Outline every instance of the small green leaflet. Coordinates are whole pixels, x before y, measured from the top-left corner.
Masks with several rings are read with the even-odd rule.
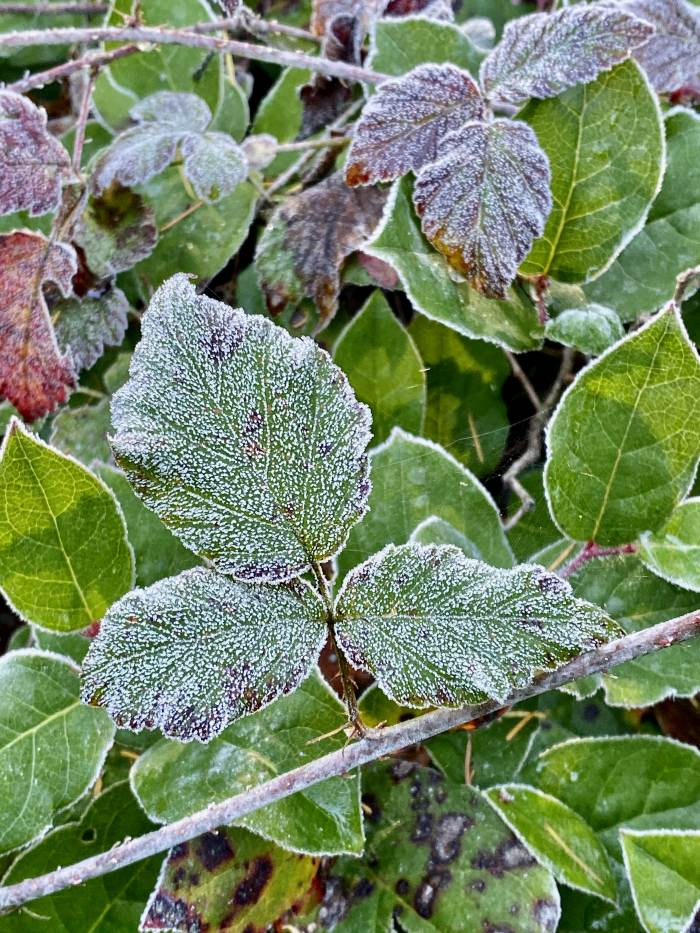
[[[692,498],[683,502],[673,511],[665,524],[656,533],[647,532],[642,535],[640,541],[640,556],[648,568],[661,577],[681,587],[700,593],[700,498]]]
[[[633,541],[643,530],[657,530],[688,491],[694,477],[700,452],[700,359],[689,340],[677,308],[670,304],[641,328],[631,333],[582,371],[564,395],[548,427],[545,483],[552,515],[560,530],[573,539],[615,545]]]
[[[81,464],[53,449],[31,434],[15,418],[7,430],[0,455],[0,586],[13,609],[23,618],[43,627],[63,632],[81,629],[100,619],[111,604],[133,586],[133,554],[127,540],[123,515],[111,491]]]
[[[434,544],[443,545],[452,545],[461,549],[469,557],[478,558],[478,548],[464,535],[447,522],[436,516],[430,516],[421,522],[414,530],[409,539],[410,543],[422,545]]]
[[[346,576],[334,613],[337,638],[352,666],[371,672],[384,692],[399,704],[416,707],[461,705],[483,701],[484,695],[505,701],[509,693],[531,682],[535,672],[555,669],[582,650],[597,647],[619,632],[614,622],[598,607],[575,598],[567,582],[539,567],[523,565],[514,569],[498,569],[468,558],[453,546],[389,545]]]
[[[136,589],[116,603],[107,614],[83,664],[82,697],[84,702],[105,707],[118,725],[137,731],[156,728],[185,742],[196,738],[204,743],[220,733],[233,720],[259,709],[277,697],[295,689],[315,663],[327,636],[323,603],[309,585],[298,578],[278,587],[256,585],[234,580],[204,568],[195,568],[142,589]]]
[[[110,402],[108,398],[104,398],[94,405],[62,408],[54,417],[51,424],[50,442],[52,447],[74,457],[87,467],[92,467],[93,462],[110,463],[112,455],[107,436],[111,433]]]
[[[462,29],[453,24],[422,16],[407,16],[403,17],[378,19],[372,32],[370,52],[367,64],[373,71],[399,77],[422,63],[451,63],[475,75],[484,54],[469,38]]]
[[[294,693],[278,700],[260,712],[232,725],[207,745],[161,740],[140,756],[132,771],[132,786],[146,812],[157,822],[172,822],[324,755],[343,748],[347,740],[341,728],[347,720],[346,710],[318,672],[314,671]],[[364,844],[359,794],[359,772],[348,776],[331,778],[256,811],[240,819],[237,824],[289,850],[314,854],[361,854]]]
[[[700,832],[667,830],[651,831],[620,830],[620,838],[627,872],[632,890],[636,911],[646,933],[692,933],[700,920]]]
[[[566,309],[546,322],[545,331],[547,338],[568,346],[573,347],[588,355],[597,356],[626,335],[618,314],[614,311],[601,305],[592,303],[581,307]]]
[[[158,290],[144,316],[141,341],[133,354],[129,382],[113,397],[112,416],[116,432],[113,445],[118,460],[139,496],[189,548],[212,562],[217,569],[244,579],[279,582],[303,572],[312,562],[331,558],[342,546],[352,525],[364,514],[369,490],[365,449],[371,433],[369,409],[357,402],[345,376],[309,338],[295,339],[271,322],[198,295],[185,275],[177,275]]]
[[[114,736],[114,728],[104,711],[92,709],[80,704],[78,671],[73,664],[55,654],[28,649],[9,652],[0,659],[0,693],[4,699],[0,711],[0,798],[3,802],[0,812],[0,853],[11,851],[42,835],[52,826],[56,814],[83,796],[96,780]]]

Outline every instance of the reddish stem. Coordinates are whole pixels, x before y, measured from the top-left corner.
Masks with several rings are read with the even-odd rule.
[[[560,571],[560,576],[566,578],[572,575],[577,571],[587,562],[592,559],[623,554],[629,554],[636,553],[637,549],[636,545],[631,543],[610,547],[602,547],[593,541],[589,541],[585,545],[581,552],[568,564]]]

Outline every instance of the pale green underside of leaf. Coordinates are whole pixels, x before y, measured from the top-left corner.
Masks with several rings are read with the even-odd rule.
[[[593,83],[575,86],[555,99],[530,102],[518,116],[534,129],[550,163],[553,206],[542,237],[536,241],[519,271],[525,275],[546,275],[565,282],[583,282],[596,277],[608,266],[641,227],[660,186],[664,169],[664,127],[656,97],[638,65],[629,60],[598,76]]]
[[[59,656],[29,649],[11,652],[0,659],[0,693],[3,698],[0,717],[0,852],[6,852],[19,847],[38,837],[51,827],[58,812],[80,798],[95,781],[114,736],[114,728],[104,711],[87,708],[80,703],[78,673],[72,664]]]
[[[442,518],[472,542],[482,560],[499,567],[512,566],[513,558],[503,530],[495,503],[476,477],[439,445],[394,428],[388,440],[370,454],[372,490],[369,499],[369,511],[361,523],[351,531],[347,544],[337,560],[341,579],[348,570],[390,543],[401,544],[407,541],[419,523],[432,516]]]
[[[648,568],[661,577],[686,589],[700,592],[700,499],[694,498],[681,503],[671,514],[667,522],[656,532],[643,534],[640,540],[640,556]]]
[[[577,540],[591,540],[612,546],[634,540],[642,531],[658,529],[691,486],[700,454],[700,363],[676,309],[668,307],[643,327],[628,336],[580,373],[563,398],[548,427],[545,481],[552,515],[562,532]]]
[[[457,331],[465,336],[494,343],[516,352],[537,348],[541,345],[543,330],[533,304],[521,289],[512,288],[504,301],[488,299],[459,279],[442,255],[432,248],[423,236],[411,202],[412,182],[408,176],[395,183],[385,208],[384,219],[371,243],[363,247],[364,251],[386,262],[396,270],[403,288],[416,311]]]
[[[11,604],[21,617],[47,628],[65,632],[82,628],[101,618],[110,605],[133,585],[133,556],[127,540],[124,519],[114,496],[99,480],[79,463],[44,444],[15,421],[10,426],[3,445],[0,463],[0,485],[2,504],[0,508],[0,585]]]
[[[162,740],[145,752],[134,766],[131,779],[134,790],[149,816],[159,822],[171,822],[343,747],[347,739],[340,729],[347,717],[344,708],[316,671],[293,694],[277,701],[262,711],[231,726],[206,746]],[[359,773],[322,782],[242,818],[237,823],[288,849],[318,854],[361,853],[364,843],[359,798]]]
[[[411,16],[376,20],[372,34],[368,66],[380,73],[395,76],[403,75],[422,63],[452,63],[475,75],[484,55],[458,27],[450,23],[442,22],[422,16]]]

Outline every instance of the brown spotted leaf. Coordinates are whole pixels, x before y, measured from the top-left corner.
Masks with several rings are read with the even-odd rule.
[[[31,215],[44,214],[57,208],[59,202],[62,184],[70,180],[72,175],[70,159],[64,147],[47,131],[45,111],[36,107],[29,99],[8,91],[0,91],[0,215],[25,210]]]
[[[700,8],[683,0],[626,0],[624,8],[653,26],[655,32],[645,44],[635,50],[634,57],[642,65],[655,89],[661,93],[670,93],[690,89],[700,96]]]
[[[506,26],[501,40],[481,65],[480,76],[484,93],[491,99],[518,104],[530,98],[552,98],[575,84],[590,82],[601,72],[624,60],[632,51],[645,42],[653,32],[652,26],[613,4],[579,4],[564,8],[554,13],[537,13],[511,20]]]
[[[276,315],[310,297],[315,303],[319,318],[318,331],[333,318],[337,309],[340,269],[345,258],[364,244],[371,236],[381,218],[387,193],[376,188],[350,189],[338,172],[318,184],[287,200],[275,211],[259,242],[256,255],[256,265],[269,312]]]
[[[221,828],[174,847],[165,859],[157,885],[149,900],[139,929],[190,933],[194,930],[244,930],[248,933],[263,933],[317,902],[321,886],[317,881],[320,859],[287,851],[243,829]]]
[[[112,183],[100,196],[90,196],[74,233],[74,241],[83,249],[89,270],[99,279],[104,279],[131,268],[138,262],[152,253],[157,241],[157,231],[154,208],[135,192],[116,183]]]
[[[417,67],[404,76],[382,83],[366,105],[356,127],[345,168],[345,178],[348,185],[354,186],[392,180],[435,160],[439,155],[444,137],[469,121],[481,121],[484,113],[483,102],[476,83],[467,72],[451,64],[424,64]]]
[[[504,298],[521,262],[528,253],[534,239],[542,234],[551,206],[549,162],[533,130],[523,122],[500,119],[489,123],[470,122],[444,140],[446,155],[421,169],[414,188],[413,200],[426,237],[474,287],[489,298]]]
[[[185,741],[196,739],[205,743],[223,731],[230,722],[264,707],[278,697],[295,689],[315,664],[326,638],[324,605],[313,589],[300,579],[276,586],[244,583],[203,568],[195,568],[126,595],[109,609],[84,661],[81,694],[84,702],[105,707],[114,721],[133,730],[160,728],[165,735]]]
[[[65,243],[51,243],[41,234],[28,231],[16,231],[0,236],[0,293],[2,300],[0,307],[0,397],[9,400],[26,420],[30,421],[48,413],[65,400],[76,380],[70,353],[62,354],[59,348],[43,293],[43,285],[48,282],[55,284],[66,297],[71,291],[71,280],[76,271],[76,258],[73,249]]]

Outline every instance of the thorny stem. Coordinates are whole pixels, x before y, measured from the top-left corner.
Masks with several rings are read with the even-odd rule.
[[[353,743],[189,816],[75,864],[0,889],[0,909],[15,907],[35,899],[107,874],[233,822],[263,807],[331,777],[342,775],[364,764],[425,740],[447,730],[488,715],[505,707],[564,685],[583,676],[604,672],[622,663],[682,642],[700,635],[700,612],[693,612],[633,633],[578,656],[553,672],[542,674],[526,687],[512,692],[508,697],[458,709],[438,709],[391,727],[373,730],[366,736]]]
[[[71,60],[41,72],[31,74],[6,86],[6,89],[18,93],[22,93],[35,88],[41,87],[69,76],[81,70],[98,68],[142,50],[138,45],[126,45],[110,51],[91,52],[79,58]]]
[[[334,147],[344,147],[350,140],[346,136],[338,137],[304,140],[296,142],[284,143],[278,143],[275,147],[275,152],[283,152],[304,151],[323,148]]]
[[[97,68],[93,68],[87,78],[83,92],[80,108],[75,126],[75,134],[72,161],[73,170],[77,176],[81,176],[81,165],[82,155],[85,139],[86,126],[89,114],[92,95],[97,77],[98,72]]]
[[[58,14],[105,14],[109,8],[108,4],[96,2],[81,2],[81,0],[69,0],[69,2],[56,3],[52,2],[39,3],[17,2],[6,2],[0,3],[0,15],[7,14],[26,14],[30,16],[49,13],[53,15]]]
[[[634,544],[630,543],[612,547],[603,547],[590,540],[574,559],[569,562],[559,573],[560,577],[567,578],[575,573],[582,566],[587,562],[592,559],[623,554],[629,554],[636,553],[638,547]]]

